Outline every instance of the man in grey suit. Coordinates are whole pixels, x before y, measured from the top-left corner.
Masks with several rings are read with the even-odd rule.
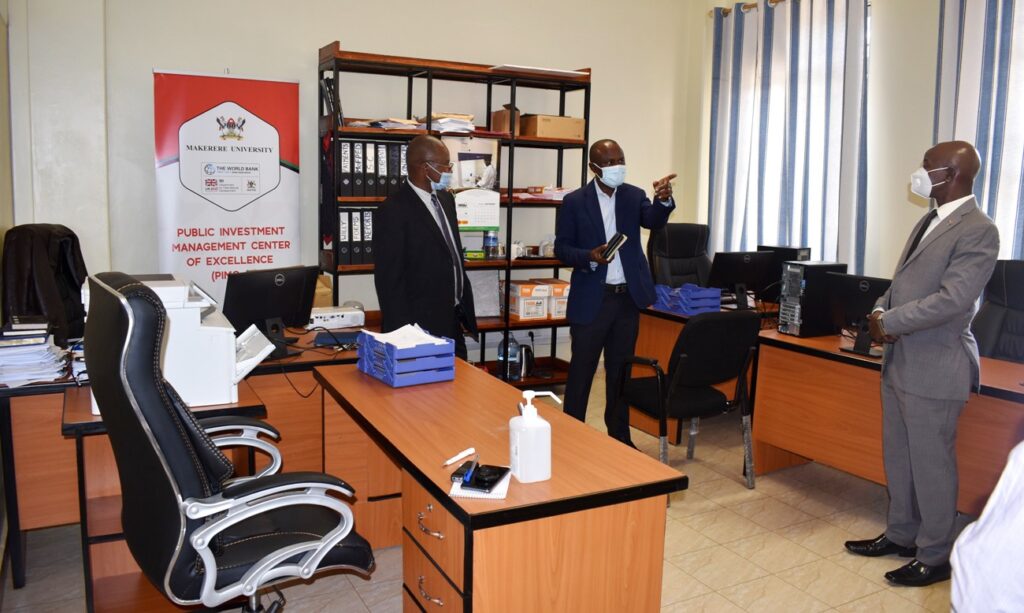
[[[921,168],[911,175],[912,192],[935,201],[935,206],[917,223],[900,258],[890,289],[881,297],[869,319],[872,338],[885,344],[882,371],[883,439],[884,463],[890,500],[886,531],[876,539],[846,542],[846,548],[857,555],[876,556],[895,554],[916,559],[884,575],[888,581],[899,585],[924,586],[950,578],[949,555],[957,534],[956,509],[958,486],[955,444],[957,420],[971,390],[979,386],[979,360],[977,346],[970,329],[977,301],[994,268],[999,248],[998,228],[978,207],[971,190],[981,162],[975,149],[969,142],[943,142],[927,150]]]

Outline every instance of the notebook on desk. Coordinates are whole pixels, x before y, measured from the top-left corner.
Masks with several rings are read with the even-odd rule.
[[[511,478],[511,471],[509,471],[499,483],[493,487],[490,492],[485,492],[463,488],[461,483],[457,481],[452,483],[449,495],[455,497],[482,499],[502,500],[506,498]]]

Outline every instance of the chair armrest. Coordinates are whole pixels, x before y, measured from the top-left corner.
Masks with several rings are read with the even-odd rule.
[[[343,500],[331,495],[331,491],[350,496],[354,493],[342,480],[322,473],[300,472],[274,475],[229,486],[219,494],[203,499],[189,499],[182,502],[182,509],[190,519],[209,518],[207,522],[192,532],[188,540],[199,555],[206,570],[200,598],[206,607],[215,607],[234,598],[253,595],[264,585],[284,577],[310,578],[326,554],[352,531],[354,523],[352,511]],[[217,564],[211,545],[219,534],[233,526],[262,514],[296,506],[320,506],[338,513],[338,525],[322,536],[311,535],[308,540],[269,552],[253,565],[239,580],[218,589]]]
[[[242,476],[231,479],[227,482],[242,482],[275,474],[280,471],[283,461],[280,452],[275,445],[259,438],[261,434],[278,441],[281,435],[278,430],[269,424],[259,419],[239,416],[218,416],[196,420],[219,449],[234,447],[248,447],[262,451],[270,457],[271,461],[267,467],[254,476]]]
[[[197,419],[198,423],[204,429],[209,436],[220,432],[241,430],[244,432],[248,430],[255,431],[260,434],[264,434],[276,440],[280,439],[280,434],[278,430],[270,424],[259,419],[239,416],[229,416],[210,417]]]
[[[202,499],[188,499],[181,504],[188,518],[196,519],[231,510],[236,507],[252,504],[263,498],[273,497],[290,492],[304,492],[308,490],[333,491],[349,497],[354,496],[354,489],[342,480],[327,474],[315,472],[295,472],[277,474],[235,482],[224,488],[219,494]]]
[[[630,356],[625,359],[626,364],[635,364],[648,367],[654,370],[659,379],[663,379],[664,375],[664,371],[658,363],[658,360],[654,358],[650,358],[639,356]]]

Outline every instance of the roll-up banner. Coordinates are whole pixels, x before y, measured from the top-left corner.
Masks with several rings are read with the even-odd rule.
[[[154,71],[154,110],[159,269],[192,281],[221,301],[227,276],[241,271],[299,264],[299,180],[298,83],[225,76],[201,75]]]

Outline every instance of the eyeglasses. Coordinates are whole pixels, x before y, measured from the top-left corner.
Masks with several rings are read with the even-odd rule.
[[[431,167],[438,172],[451,172],[453,168],[453,163],[442,164],[432,161],[425,161],[424,163]]]

